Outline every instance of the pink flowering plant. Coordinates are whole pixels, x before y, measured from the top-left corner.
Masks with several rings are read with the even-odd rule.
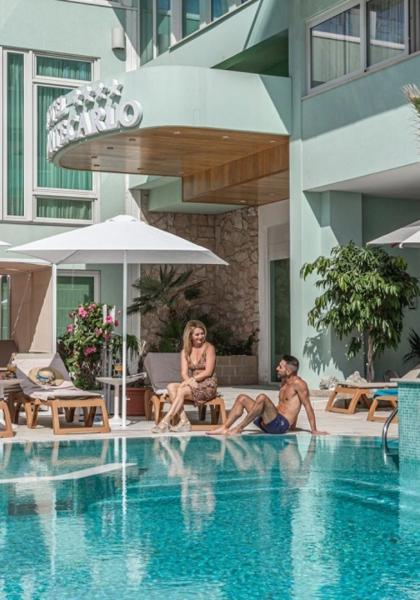
[[[69,313],[69,318],[73,321],[67,326],[66,331],[59,341],[59,352],[63,359],[75,385],[81,389],[90,390],[99,387],[95,379],[102,374],[102,362],[103,352],[112,342],[114,331],[119,322],[113,318],[114,311],[112,306],[99,304],[91,302],[79,306],[73,311]]]

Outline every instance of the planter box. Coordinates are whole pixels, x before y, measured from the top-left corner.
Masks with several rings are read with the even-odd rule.
[[[258,360],[257,356],[241,355],[235,355],[231,356],[217,356],[216,369],[218,384],[222,386],[237,386],[258,384]]]
[[[126,393],[128,402],[127,403],[127,416],[145,416],[145,395],[148,390],[144,387],[134,388],[126,387]]]

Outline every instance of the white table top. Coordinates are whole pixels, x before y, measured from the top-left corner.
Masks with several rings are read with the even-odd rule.
[[[420,385],[420,380],[419,378],[413,379],[396,378],[391,380],[394,382],[395,382],[396,385],[400,383],[400,384],[419,385]]]
[[[96,377],[96,381],[109,385],[116,386],[122,386],[122,377]],[[146,377],[146,373],[137,373],[137,374],[126,376],[126,383],[132,383],[138,380]]]

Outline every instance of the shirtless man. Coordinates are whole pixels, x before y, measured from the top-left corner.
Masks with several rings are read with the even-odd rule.
[[[230,412],[225,424],[208,433],[214,435],[234,435],[241,434],[246,427],[253,421],[263,432],[271,434],[283,434],[295,428],[298,415],[303,404],[305,409],[313,435],[321,435],[326,433],[317,430],[314,412],[309,397],[309,391],[306,382],[298,376],[299,361],[293,356],[285,355],[280,361],[276,369],[278,375],[281,380],[281,384],[279,392],[279,401],[277,408],[266,394],[259,394],[255,401],[250,397],[244,394],[238,396]],[[248,414],[238,425],[234,426],[235,422],[242,416],[244,409]]]

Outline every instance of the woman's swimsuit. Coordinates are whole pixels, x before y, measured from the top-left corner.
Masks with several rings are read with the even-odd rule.
[[[198,381],[195,387],[190,386],[192,399],[195,404],[204,403],[215,398],[217,395],[217,381],[216,374],[214,373],[210,376],[202,381]],[[193,377],[206,369],[206,350],[204,350],[197,364],[193,362],[191,356],[187,358],[189,374]]]

